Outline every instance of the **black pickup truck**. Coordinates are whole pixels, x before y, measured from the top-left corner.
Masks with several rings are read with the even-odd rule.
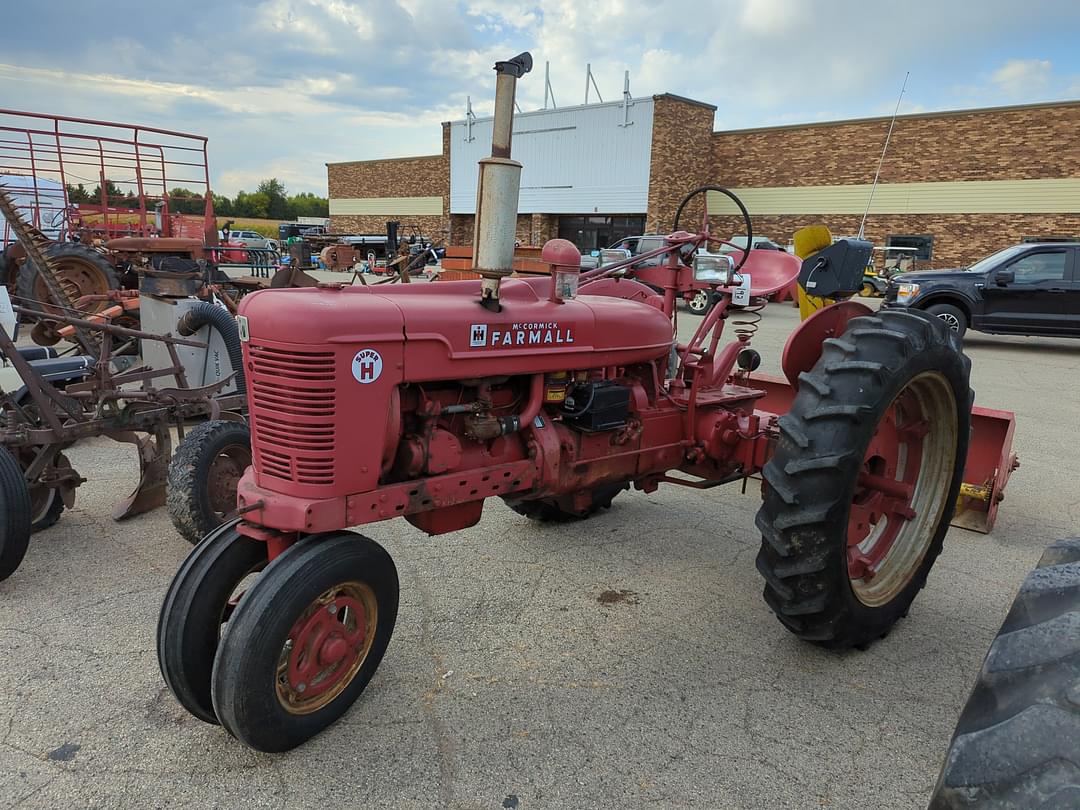
[[[1016,245],[1004,249],[964,269],[927,271],[898,274],[890,278],[883,307],[922,309],[940,318],[961,335],[969,328],[988,333],[1060,337],[1080,337],[1080,242],[1047,242]]]

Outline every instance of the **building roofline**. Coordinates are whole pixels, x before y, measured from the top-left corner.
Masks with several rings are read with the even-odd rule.
[[[347,165],[377,163],[382,163],[396,161],[405,161],[420,160],[445,157],[441,152],[436,154],[420,155],[370,159],[332,162],[328,162],[324,164],[326,167]]]
[[[523,111],[514,113],[514,120],[549,113],[560,113],[605,107],[620,107],[624,104],[621,96],[617,101],[601,102],[593,102],[588,104],[570,105],[545,109]],[[657,96],[644,96],[642,97],[632,97],[630,101],[631,105],[635,103],[653,101]],[[488,115],[474,117],[474,123],[484,122],[493,120],[493,116]],[[443,123],[456,124],[464,124],[468,121],[463,118]]]
[[[654,100],[663,98],[670,99],[698,106],[715,111],[719,108],[715,105],[704,102],[679,95],[670,93],[663,93],[652,96]]]
[[[1015,105],[1009,105],[901,114],[896,119],[922,119],[952,117],[979,114],[1059,107],[1067,107],[1080,106],[1080,99],[1072,99]],[[715,130],[713,135],[724,135],[811,128],[875,122],[887,122],[892,118],[888,115],[824,121],[813,121],[790,124],[722,130]]]

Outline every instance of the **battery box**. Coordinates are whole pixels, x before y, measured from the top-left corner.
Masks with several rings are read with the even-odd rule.
[[[617,383],[605,380],[580,383],[574,385],[564,401],[562,411],[565,423],[583,431],[603,431],[623,427],[628,422],[630,406],[630,389]]]

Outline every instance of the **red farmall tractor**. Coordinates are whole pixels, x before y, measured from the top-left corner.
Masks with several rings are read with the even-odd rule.
[[[801,638],[833,649],[868,646],[905,615],[941,550],[961,486],[971,424],[970,366],[955,335],[934,318],[841,303],[817,313],[791,337],[784,365],[797,390],[778,393],[751,376],[759,361],[746,327],[721,346],[728,301],[716,305],[688,343],[679,343],[673,328],[676,299],[697,288],[734,289],[757,251],[743,251],[738,262],[695,253],[715,237],[677,230],[668,237],[662,265],[630,273],[620,264],[580,273],[580,256],[570,243],[555,239],[543,248],[550,277],[510,278],[520,165],[509,158],[514,87],[532,61],[526,53],[498,65],[492,158],[481,160],[474,261],[481,280],[371,288],[335,285],[257,292],[243,299],[240,312],[254,457],[238,488],[238,517],[211,533],[190,554],[168,589],[158,629],[158,651],[164,679],[186,709],[260,751],[283,751],[300,744],[340,717],[365,689],[388,647],[398,608],[398,579],[393,561],[380,544],[347,528],[401,517],[432,535],[463,529],[480,521],[485,499],[500,496],[517,512],[535,520],[569,521],[586,517],[631,486],[650,493],[663,483],[704,489],[762,474],[763,501],[756,523],[763,537],[756,565],[765,579],[765,601],[786,628]],[[819,281],[831,274],[853,276],[851,292],[858,290],[865,261],[858,244],[842,244],[840,254],[819,255],[808,271]],[[774,290],[789,285],[798,270],[778,270],[763,260],[760,273]]]

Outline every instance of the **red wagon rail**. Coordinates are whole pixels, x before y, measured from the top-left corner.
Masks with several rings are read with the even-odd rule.
[[[205,136],[139,125],[5,109],[0,109],[0,181],[14,193],[25,219],[55,241],[66,241],[78,234],[86,241],[124,236],[149,236],[202,237],[215,229]],[[3,244],[11,243],[13,236],[5,226]],[[192,196],[172,194],[178,187],[192,192]],[[81,187],[88,193],[86,197],[70,192]]]

